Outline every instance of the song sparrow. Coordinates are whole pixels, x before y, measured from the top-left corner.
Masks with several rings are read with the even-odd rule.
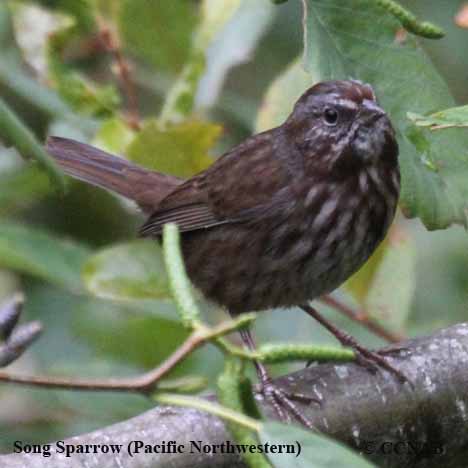
[[[49,139],[47,149],[67,173],[74,177],[116,192],[135,201],[150,217],[140,230],[141,236],[159,238],[165,223],[175,222],[182,233],[182,249],[189,277],[206,297],[224,306],[233,314],[279,307],[300,306],[320,321],[322,317],[306,303],[337,288],[366,261],[384,237],[395,214],[400,186],[397,143],[391,122],[377,102],[372,86],[356,81],[331,81],[315,84],[300,97],[288,119],[278,127],[251,137],[219,158],[210,168],[187,180],[150,171],[82,143],[55,137]],[[287,395],[272,387],[264,369],[259,364],[258,371],[266,393],[275,400],[279,412],[280,403],[301,419]],[[254,346],[250,334],[244,331],[243,338],[248,346]],[[349,337],[338,336],[343,343],[356,345]],[[384,359],[366,355],[388,368]],[[334,326],[328,325],[329,330],[335,333]],[[365,349],[356,348],[365,355]]]

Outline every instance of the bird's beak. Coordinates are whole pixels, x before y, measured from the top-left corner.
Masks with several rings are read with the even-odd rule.
[[[382,117],[386,115],[385,111],[374,101],[366,99],[365,98],[361,104],[360,113],[366,120],[370,121],[375,121]]]

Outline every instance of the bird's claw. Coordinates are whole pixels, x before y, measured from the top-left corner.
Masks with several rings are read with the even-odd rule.
[[[388,361],[387,356],[397,350],[389,350],[390,352],[383,351],[383,352],[370,350],[359,345],[358,347],[354,347],[357,363],[362,366],[375,373],[380,369],[384,369],[397,377],[400,382],[405,383],[409,383],[412,387],[412,383],[404,373],[398,369]]]
[[[321,402],[315,398],[301,393],[289,392],[279,387],[270,381],[267,381],[262,383],[259,393],[271,404],[281,421],[287,422],[291,422],[291,416],[309,429],[315,429],[310,420],[304,416],[301,411],[294,402],[294,400],[302,403],[309,404],[313,402],[321,405]]]

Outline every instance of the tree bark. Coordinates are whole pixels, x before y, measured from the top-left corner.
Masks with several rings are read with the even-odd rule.
[[[322,404],[302,405],[303,413],[314,422],[318,430],[333,437],[366,454],[380,467],[416,468],[449,467],[466,467],[468,455],[468,324],[460,324],[440,331],[429,337],[417,338],[385,349],[390,362],[404,373],[412,384],[399,382],[393,375],[381,370],[374,374],[354,363],[317,365],[277,379],[277,384],[286,389],[308,394],[320,400]],[[64,440],[76,448],[78,444],[122,444],[121,454],[76,454],[68,458],[55,452],[55,443],[51,443],[51,457],[44,457],[39,454],[13,454],[0,456],[0,466],[4,468],[43,467],[66,468],[109,468],[113,467],[138,468],[183,468],[187,467],[208,468],[240,468],[245,466],[237,455],[190,453],[190,441],[202,441],[206,444],[220,444],[230,439],[222,421],[210,415],[188,408],[158,407],[132,419],[94,432]],[[152,445],[173,440],[185,446],[185,453],[127,455],[127,445],[136,439]],[[268,416],[274,417],[273,409],[260,399],[259,405]]]

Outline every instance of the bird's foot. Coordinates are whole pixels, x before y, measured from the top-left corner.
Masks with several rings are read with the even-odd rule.
[[[402,383],[406,382],[411,383],[405,375],[388,361],[387,356],[401,350],[394,349],[394,350],[373,351],[359,344],[354,338],[344,332],[341,341],[342,345],[353,349],[355,353],[357,363],[368,369],[374,373],[379,369],[384,369],[396,376]]]
[[[296,392],[289,392],[277,386],[271,379],[265,366],[259,361],[254,361],[258,378],[260,383],[259,390],[255,391],[259,394],[271,405],[277,414],[280,420],[287,422],[291,422],[291,416],[310,430],[315,428],[309,419],[305,417],[300,409],[295,402],[300,402],[304,404],[309,404],[313,402],[321,404],[316,398]],[[240,331],[243,340],[248,349],[255,350],[255,344],[249,330],[245,329]]]
[[[270,380],[269,379],[263,381],[258,392],[271,404],[281,421],[290,423],[292,418],[293,418],[309,429],[314,429],[313,425],[309,419],[303,415],[303,411],[297,406],[295,402],[300,402],[304,404],[316,403],[320,405],[321,403],[318,399],[304,394],[293,392],[289,392],[279,387]]]

